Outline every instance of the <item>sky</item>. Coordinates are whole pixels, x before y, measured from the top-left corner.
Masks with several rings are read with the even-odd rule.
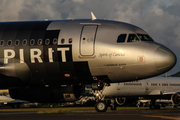
[[[39,20],[50,19],[48,20],[71,19],[87,19],[85,18],[91,19],[91,16],[90,12],[93,12],[98,19],[109,19],[114,20],[121,21],[133,24],[140,27],[146,31],[155,41],[160,43],[164,45],[173,51],[176,55],[178,60],[176,65],[173,69],[168,72],[168,75],[173,74],[180,71],[180,12],[180,0],[0,0],[0,21],[20,21]]]

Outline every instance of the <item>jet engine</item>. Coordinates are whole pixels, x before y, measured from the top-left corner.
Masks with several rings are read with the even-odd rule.
[[[19,99],[33,102],[48,103],[55,103],[67,101],[76,101],[82,95],[83,95],[85,89],[84,85],[76,85],[72,86],[70,85],[66,85],[64,86],[54,86],[38,87],[34,86],[32,87],[26,88],[10,89],[9,92],[10,96],[15,99]]]
[[[179,105],[180,103],[180,95],[178,94],[174,94],[171,96],[171,100],[174,105]]]
[[[138,100],[138,98],[134,97],[133,98],[129,97],[116,97],[115,100],[118,105],[123,106],[131,105],[132,104]]]
[[[27,64],[19,59],[17,59],[15,58],[10,60],[11,62],[12,63],[4,64],[5,63],[4,58],[0,58],[0,87],[2,89],[7,89],[20,87],[25,86],[30,82],[31,78],[31,73],[29,68]]]

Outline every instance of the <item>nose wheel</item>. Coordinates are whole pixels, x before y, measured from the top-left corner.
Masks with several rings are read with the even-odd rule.
[[[95,108],[97,112],[106,112],[107,108],[107,106],[106,102],[102,101],[100,101],[95,104]]]

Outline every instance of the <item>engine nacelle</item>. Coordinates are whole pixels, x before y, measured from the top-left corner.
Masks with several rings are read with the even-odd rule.
[[[68,86],[59,86],[39,87],[31,87],[27,89],[23,88],[15,89],[10,89],[9,92],[10,96],[15,99],[17,99],[29,101],[33,102],[48,103],[55,103],[67,101],[75,101],[82,95],[83,95],[85,89],[84,85],[80,85],[74,86],[66,85]]]
[[[180,103],[180,95],[178,94],[174,94],[171,96],[171,100],[174,105],[179,105]]]
[[[123,97],[116,97],[115,100],[118,105],[123,106],[129,105],[137,101],[138,99],[139,98],[133,97],[131,98],[127,97],[129,98]]]
[[[29,81],[30,83],[31,77],[31,73],[29,68],[27,64],[23,62],[24,63],[19,63],[21,62],[20,59],[16,59],[16,58],[10,60],[11,62],[12,63],[4,64],[5,63],[4,58],[0,58],[0,87],[2,89],[8,89],[20,87],[28,85]]]

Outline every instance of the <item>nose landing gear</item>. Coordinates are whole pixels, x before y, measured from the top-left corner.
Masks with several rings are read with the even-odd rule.
[[[96,83],[96,85],[94,84],[92,85],[92,89],[91,93],[94,94],[96,101],[95,108],[97,112],[106,112],[108,107],[108,104],[106,100],[105,102],[105,96],[102,94],[105,87],[105,86],[109,85],[105,83]],[[116,110],[116,106],[114,98],[111,98],[111,104],[110,102],[111,110]]]

